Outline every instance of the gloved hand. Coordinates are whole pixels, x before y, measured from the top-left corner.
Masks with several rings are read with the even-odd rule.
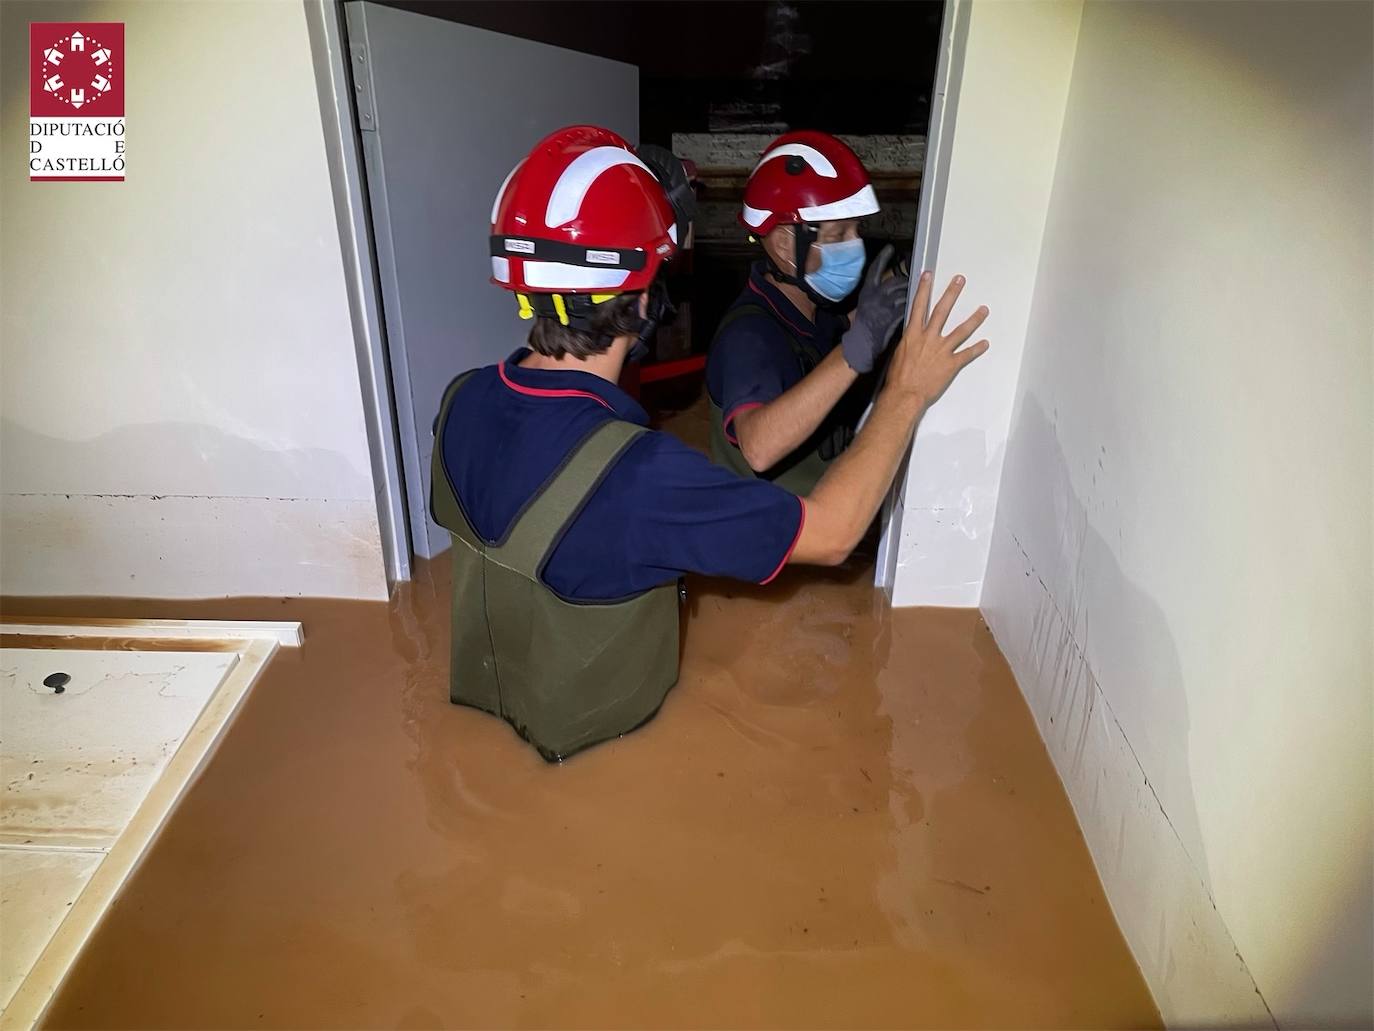
[[[893,246],[887,244],[874,260],[863,281],[850,329],[843,336],[841,343],[845,362],[859,374],[869,373],[904,318],[909,278],[897,272],[884,281],[883,276],[894,254]]]

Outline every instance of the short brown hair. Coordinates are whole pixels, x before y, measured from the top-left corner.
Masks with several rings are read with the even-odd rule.
[[[616,337],[638,333],[641,325],[639,310],[640,293],[620,294],[593,307],[590,330],[580,330],[562,325],[556,318],[544,317],[536,318],[528,339],[530,348],[541,355],[553,358],[565,357],[584,358],[605,352]]]

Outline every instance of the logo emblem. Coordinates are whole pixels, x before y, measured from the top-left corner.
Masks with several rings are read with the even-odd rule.
[[[29,156],[31,180],[45,181],[97,180],[121,182],[124,178],[124,23],[30,23],[30,123]]]

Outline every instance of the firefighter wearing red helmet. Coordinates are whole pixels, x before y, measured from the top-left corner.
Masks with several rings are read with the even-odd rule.
[[[929,320],[916,318],[892,360],[887,385],[857,443],[807,499],[763,480],[738,478],[667,434],[650,431],[646,412],[616,385],[623,367],[663,307],[657,275],[687,231],[688,204],[678,188],[685,180],[660,153],[636,152],[623,138],[605,129],[575,125],[547,136],[518,164],[497,191],[489,241],[492,281],[513,295],[512,314],[529,322],[528,344],[503,362],[459,375],[445,393],[438,419],[432,467],[432,515],[451,533],[452,611],[450,698],[503,717],[550,762],[631,730],[653,717],[678,675],[680,577],[688,572],[768,583],[789,563],[836,564],[843,561],[874,517],[922,410],[980,348],[955,351],[981,316],[946,338],[939,331],[958,290],[952,287]],[[923,280],[917,303],[929,302],[928,281]]]
[[[873,389],[870,373],[901,321],[908,288],[905,276],[887,273],[893,251],[885,247],[864,276],[865,248],[858,232],[859,219],[879,211],[878,200],[861,161],[845,143],[824,132],[802,131],[781,135],[764,150],[748,181],[739,222],[762,245],[763,259],[752,268],[748,283],[719,326],[709,359],[707,378],[713,413],[712,456],[744,477],[764,477],[803,496],[813,489],[828,466],[849,444]],[[835,308],[858,289],[859,296],[851,314],[843,315]]]

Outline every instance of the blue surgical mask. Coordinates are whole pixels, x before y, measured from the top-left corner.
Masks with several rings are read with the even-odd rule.
[[[819,250],[821,257],[821,267],[816,271],[806,273],[805,281],[817,294],[828,300],[838,302],[848,296],[858,285],[862,276],[866,255],[865,246],[862,240],[856,239],[813,245],[813,250]]]

